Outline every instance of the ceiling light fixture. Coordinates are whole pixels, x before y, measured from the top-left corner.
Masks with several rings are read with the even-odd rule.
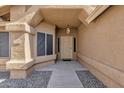
[[[68,34],[70,34],[71,30],[70,31],[69,25],[67,25],[66,32]]]

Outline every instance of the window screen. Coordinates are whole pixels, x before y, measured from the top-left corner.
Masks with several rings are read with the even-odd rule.
[[[38,32],[37,35],[37,56],[44,56],[45,54],[45,33]]]
[[[52,55],[53,53],[53,35],[49,34],[47,34],[47,55]]]
[[[9,57],[9,33],[7,32],[0,32],[0,57]]]

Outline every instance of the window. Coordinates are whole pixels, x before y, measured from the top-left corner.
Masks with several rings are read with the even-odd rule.
[[[76,38],[74,36],[73,42],[74,46],[74,50],[72,51],[76,52]]]
[[[60,38],[58,38],[58,52],[60,52]]]
[[[42,33],[38,32],[37,35],[37,56],[44,56],[45,54],[45,33]]]
[[[37,56],[39,56],[52,55],[53,53],[53,35],[51,34],[47,34],[39,32],[37,34]]]
[[[9,57],[9,32],[0,32],[0,57]]]
[[[49,34],[47,34],[47,55],[52,55],[53,53],[53,35]]]

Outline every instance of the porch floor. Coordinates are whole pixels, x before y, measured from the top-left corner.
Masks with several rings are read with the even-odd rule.
[[[39,69],[35,69],[38,71],[52,71],[52,75],[49,82],[47,87],[50,88],[82,88],[83,86],[78,77],[75,71],[82,71],[87,70],[86,68],[81,65],[76,61],[58,61],[56,64],[50,65],[46,67]]]

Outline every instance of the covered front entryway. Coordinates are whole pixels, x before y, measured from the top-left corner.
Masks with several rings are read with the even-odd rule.
[[[64,61],[69,60],[76,60],[77,59],[76,55],[77,49],[77,30],[78,32],[77,28],[70,28],[70,33],[67,33],[67,29],[65,28],[61,29],[63,28],[59,28],[57,29],[56,30],[56,48],[57,60],[66,60]]]
[[[94,87],[104,87],[102,83],[97,84],[99,81],[91,74],[93,74],[106,85],[111,87],[115,86],[116,87],[121,87],[124,85],[122,81],[123,81],[123,57],[123,46],[122,39],[123,41],[123,36],[120,39],[120,35],[123,35],[122,32],[123,26],[121,26],[123,17],[120,12],[123,11],[123,7],[118,6],[113,8],[113,5],[110,9],[109,6],[82,6],[78,7],[72,6],[28,6],[24,5],[23,7],[19,6],[13,6],[9,9],[7,13],[0,16],[1,18],[0,30],[1,38],[0,36],[1,41],[0,50],[0,70],[9,70],[10,74],[9,78],[2,80],[0,84],[10,85],[11,79],[22,79],[28,84],[24,87],[33,87],[30,84],[35,86],[35,84],[39,87],[43,86],[42,85],[41,81],[46,84],[44,87],[52,87],[92,87],[96,84],[99,85]],[[85,70],[78,62],[79,62],[88,68],[89,71]],[[117,20],[112,20],[114,19],[110,16],[116,14]],[[3,33],[9,33],[9,35],[7,34],[3,37]],[[7,14],[9,18],[4,18]],[[116,27],[118,28],[111,28],[111,26]],[[118,38],[115,40],[116,34]],[[28,75],[32,75],[32,76],[28,78]],[[111,24],[115,22],[118,24]],[[3,22],[7,20],[9,22]],[[16,85],[20,85],[20,82]],[[118,12],[116,13],[112,11]],[[44,67],[48,65],[48,67]],[[32,74],[29,72],[33,72]],[[0,86],[3,87],[3,85]]]

